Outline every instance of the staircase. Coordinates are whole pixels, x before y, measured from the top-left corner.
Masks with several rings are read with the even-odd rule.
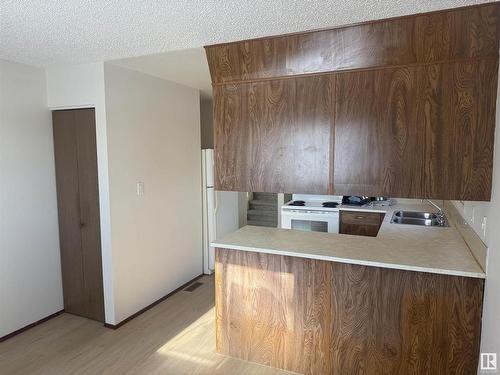
[[[278,227],[278,197],[276,193],[265,193],[253,192],[253,199],[249,201],[249,208],[247,212],[247,224],[257,226],[274,227]]]

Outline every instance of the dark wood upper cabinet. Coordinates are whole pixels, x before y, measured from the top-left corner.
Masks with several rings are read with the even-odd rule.
[[[235,42],[207,47],[206,51],[213,83],[217,84],[343,70],[374,68],[385,66],[405,65],[462,59],[497,57],[499,28],[498,17],[499,8],[497,3],[480,6],[449,10],[385,20],[381,20],[337,28]]]
[[[333,192],[340,195],[353,195],[384,196],[390,190],[391,196],[402,197],[398,190],[406,191],[411,195],[416,186],[414,165],[418,162],[417,152],[419,135],[416,123],[416,68],[398,68],[340,74],[337,76],[335,111],[335,132]]]
[[[341,195],[356,194],[374,196],[388,196],[415,198],[428,197],[441,199],[488,200],[490,196],[495,114],[496,82],[498,67],[496,60],[483,60],[467,63],[448,63],[337,74],[335,109],[335,125],[333,193]]]
[[[317,193],[353,195],[472,200],[490,200],[491,188],[497,90],[500,23],[500,2],[371,22],[338,28],[230,43],[206,47],[214,91],[214,120],[217,188],[223,190]]]
[[[216,189],[223,190],[279,192],[287,191],[324,194],[329,191],[330,169],[331,116],[333,77],[325,76],[317,76],[310,78],[299,78],[230,85],[217,87],[214,91]]]

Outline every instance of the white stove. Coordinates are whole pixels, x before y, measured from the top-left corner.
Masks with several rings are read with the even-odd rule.
[[[309,231],[315,231],[333,233],[339,233],[339,207],[342,202],[342,196],[316,195],[293,194],[292,200],[284,204],[281,209],[281,224],[282,228]]]

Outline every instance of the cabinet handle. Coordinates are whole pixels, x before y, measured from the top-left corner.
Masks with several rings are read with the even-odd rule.
[[[364,216],[356,216],[356,219],[364,219]]]

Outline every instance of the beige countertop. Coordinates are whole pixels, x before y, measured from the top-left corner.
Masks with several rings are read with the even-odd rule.
[[[354,264],[469,277],[485,278],[485,273],[476,261],[467,245],[451,221],[449,227],[425,227],[390,223],[393,212],[397,210],[422,211],[435,211],[432,206],[425,204],[399,204],[389,207],[365,208],[359,211],[385,212],[385,216],[377,237],[371,237],[271,228],[252,226],[246,226],[213,242],[214,247],[300,257]],[[343,210],[357,210],[349,207]]]

